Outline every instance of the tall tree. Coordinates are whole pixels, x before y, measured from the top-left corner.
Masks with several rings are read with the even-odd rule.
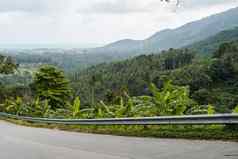
[[[35,75],[33,84],[33,88],[35,88],[36,93],[38,97],[42,100],[48,100],[49,104],[50,105],[52,109],[62,108],[66,108],[67,102],[70,98],[72,94],[72,93],[71,89],[69,85],[69,81],[65,78],[63,71],[60,70],[53,66],[47,65],[42,67],[41,67],[37,73]]]

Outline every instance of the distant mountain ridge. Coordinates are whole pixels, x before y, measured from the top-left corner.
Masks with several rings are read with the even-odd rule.
[[[144,40],[138,40],[126,39],[115,42],[102,47],[87,50],[92,53],[98,53],[121,57],[128,56],[126,57],[135,56],[141,54],[148,54],[154,52],[158,52],[162,50],[166,50],[170,48],[180,48],[191,44],[205,39],[218,33],[224,30],[231,29],[238,26],[238,7],[224,12],[207,17],[200,20],[188,23],[182,26],[175,29],[167,29],[156,33],[150,37]]]

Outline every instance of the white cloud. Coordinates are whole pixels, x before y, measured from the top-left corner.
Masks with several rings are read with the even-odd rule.
[[[238,6],[238,0],[182,0],[178,9],[175,5],[176,1],[172,0],[171,3],[163,3],[159,0],[92,0],[88,1],[82,0],[7,0],[9,1],[0,0],[0,45],[6,43],[60,43],[106,43],[124,38],[144,39],[155,32],[165,28],[171,28],[179,26],[187,22],[199,19],[206,16],[226,10],[230,8]]]

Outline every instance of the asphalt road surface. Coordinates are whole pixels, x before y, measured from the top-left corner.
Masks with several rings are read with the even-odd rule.
[[[19,126],[2,121],[0,121],[0,159],[238,159],[238,143],[233,142],[209,141],[165,139],[142,138],[128,137],[122,137],[106,135],[100,135],[68,132],[38,128],[32,128]]]

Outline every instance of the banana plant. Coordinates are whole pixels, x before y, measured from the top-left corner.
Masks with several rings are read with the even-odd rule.
[[[17,115],[19,115],[23,113],[24,112],[23,103],[22,99],[19,97],[17,97],[16,100],[6,100],[5,103],[6,108],[7,112],[14,113]]]
[[[132,99],[131,99],[133,103],[134,107],[133,106],[134,110],[133,113],[137,115],[134,116],[144,116],[148,117],[151,116],[155,116],[156,114],[155,115],[156,109],[155,104],[153,102],[153,98],[150,96],[141,96],[137,97],[132,97]]]
[[[50,104],[49,106],[49,101],[48,100],[44,100],[43,102],[43,106],[42,109],[43,107],[42,113],[43,117],[48,117],[53,113],[53,109],[52,111]]]
[[[232,113],[238,113],[238,105],[233,109]]]
[[[72,117],[74,118],[78,117],[77,116],[80,112],[80,98],[78,97],[76,97],[73,103],[72,112]]]
[[[76,97],[73,102],[72,109],[71,107],[72,111],[72,118],[90,118],[91,113],[92,115],[93,109],[81,109],[81,104],[80,97]]]
[[[171,81],[167,81],[164,83],[164,87],[160,90],[153,84],[151,84],[149,88],[152,93],[152,106],[153,104],[155,108],[156,106],[156,110],[155,114],[158,115],[183,115],[189,106],[193,101],[193,100],[189,98],[189,92],[187,87],[178,86],[172,85]]]
[[[148,114],[146,115],[145,113],[150,111],[150,103],[149,105],[147,101],[147,105],[146,102],[148,99],[149,98],[145,99],[147,98],[142,96],[141,97],[139,100],[138,97],[130,97],[126,92],[124,93],[127,98],[126,112],[124,113],[128,116],[126,117],[134,117],[147,116],[151,116]],[[140,101],[140,99],[143,99],[143,103],[141,106],[141,103],[137,101]]]
[[[103,111],[104,109],[105,117],[111,118],[115,117],[115,116],[114,112],[110,109],[110,107],[106,105],[103,101],[100,101],[100,106],[101,104]]]
[[[127,99],[123,99],[123,97],[119,97],[120,101],[119,100],[119,104],[113,104],[108,106],[102,101],[100,101],[101,107],[105,115],[103,116],[114,118],[131,117],[140,116],[140,112],[142,107],[141,105],[136,105],[135,101],[134,103],[134,98],[132,98],[126,93],[124,93],[124,94],[126,98]]]
[[[41,117],[49,117],[51,113],[52,115],[53,113],[53,111],[49,108],[51,108],[49,104],[48,105],[48,100],[40,101],[40,100],[37,96],[31,103],[27,104],[28,109],[29,107],[28,115],[32,116]]]

